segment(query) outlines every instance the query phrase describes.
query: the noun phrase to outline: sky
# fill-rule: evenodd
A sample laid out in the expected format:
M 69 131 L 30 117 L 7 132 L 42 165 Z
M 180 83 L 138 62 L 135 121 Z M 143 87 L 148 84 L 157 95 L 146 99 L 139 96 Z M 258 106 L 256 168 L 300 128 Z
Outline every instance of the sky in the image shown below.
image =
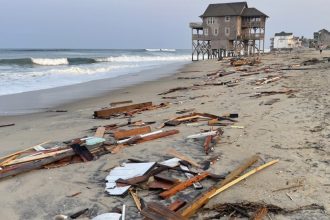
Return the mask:
M 82 48 L 105 49 L 129 49 L 152 48 L 191 48 L 191 31 L 189 27 L 189 22 L 200 21 L 199 17 L 210 3 L 236 2 L 229 0 L 219 0 L 215 1 L 209 0 L 0 0 L 0 48 Z M 277 32 L 283 31 L 292 32 L 297 36 L 302 36 L 311 38 L 314 32 L 324 28 L 330 30 L 330 0 L 249 0 L 248 3 L 249 7 L 255 7 L 269 16 L 266 25 L 266 46 L 269 45 L 269 38 Z

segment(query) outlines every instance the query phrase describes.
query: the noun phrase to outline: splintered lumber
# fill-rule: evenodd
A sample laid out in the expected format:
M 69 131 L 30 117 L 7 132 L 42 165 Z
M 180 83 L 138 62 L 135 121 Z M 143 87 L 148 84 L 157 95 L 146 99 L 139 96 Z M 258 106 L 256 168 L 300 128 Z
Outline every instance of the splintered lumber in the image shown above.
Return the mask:
M 191 173 L 189 172 L 191 172 L 188 167 L 181 164 L 180 167 L 182 170 L 187 171 L 184 173 L 187 178 L 189 179 L 194 177 L 195 176 Z M 203 186 L 200 182 L 196 182 L 194 183 L 193 184 L 194 188 L 198 190 L 203 188 Z M 197 176 L 197 173 L 196 174 Z
M 197 197 L 192 201 L 188 203 L 186 207 L 180 212 L 182 216 L 187 217 L 187 218 L 193 215 L 197 210 L 203 206 L 208 202 L 210 198 L 209 197 L 219 188 L 225 185 L 236 178 L 243 172 L 255 163 L 259 158 L 259 156 L 255 155 L 254 156 L 247 160 L 240 166 L 238 167 L 234 170 L 222 181 L 210 188 L 208 190 Z
M 254 169 L 241 176 L 234 180 L 219 188 L 211 195 L 210 194 L 210 198 L 212 198 L 218 194 L 229 188 L 234 185 L 250 176 L 268 167 L 280 161 L 278 160 L 273 160 Z
M 117 140 L 133 136 L 141 134 L 143 134 L 151 132 L 151 130 L 150 126 L 146 126 L 146 127 L 137 128 L 128 130 L 120 130 L 116 132 L 114 132 L 114 136 Z
M 106 128 L 104 127 L 98 127 L 94 135 L 94 137 L 96 137 L 103 138 Z
M 2 163 L 3 166 L 8 166 L 17 164 L 22 163 L 30 162 L 31 161 L 38 160 L 49 157 L 52 157 L 65 152 L 70 151 L 70 149 L 64 149 L 62 150 L 61 150 L 53 152 L 44 153 L 32 156 L 28 156 L 21 158 L 13 160 L 11 160 L 6 163 Z
M 162 205 L 155 202 L 151 202 L 147 204 L 147 208 L 143 209 L 141 212 L 142 216 L 143 214 L 147 219 L 156 220 L 183 220 L 187 219 L 181 216 L 177 213 Z
M 12 123 L 10 124 L 4 124 L 0 125 L 0 127 L 4 127 L 13 126 L 16 124 Z
M 142 209 L 141 199 L 140 199 L 135 191 L 134 193 L 132 189 L 129 189 L 129 191 L 131 195 L 138 210 L 141 211 Z
M 168 204 L 168 209 L 172 210 L 170 211 L 175 211 L 175 212 L 182 208 L 186 203 L 187 202 L 179 199 L 175 201 L 169 205 Z
M 139 139 L 143 138 L 144 137 L 150 136 L 156 134 L 162 133 L 164 131 L 162 130 L 159 130 L 155 131 L 145 134 L 138 135 L 127 139 L 117 141 L 118 144 L 132 144 Z
M 166 199 L 187 188 L 195 183 L 200 181 L 204 179 L 209 176 L 209 174 L 208 172 L 204 172 L 200 174 L 191 178 L 184 182 L 180 183 L 176 185 L 170 189 L 161 193 L 160 192 L 160 196 L 164 199 Z
M 83 161 L 90 161 L 94 159 L 94 157 L 91 153 L 87 148 L 86 146 L 83 146 L 79 144 L 72 144 L 71 147 L 77 155 L 79 155 Z
M 168 131 L 164 131 L 160 133 L 147 136 L 139 138 L 135 141 L 132 141 L 134 142 L 130 144 L 136 144 L 145 142 L 161 138 L 176 134 L 180 133 L 179 132 L 179 130 L 170 130 Z
M 143 103 L 135 104 L 119 107 L 102 109 L 97 111 L 94 111 L 94 117 L 97 118 L 102 118 L 106 119 L 111 117 L 113 115 L 122 113 L 134 110 L 152 106 L 152 102 L 147 102 Z
M 214 136 L 210 135 L 206 137 L 204 141 L 203 147 L 206 154 L 207 156 L 210 150 L 210 145 L 213 137 Z
M 261 220 L 267 215 L 268 211 L 269 210 L 265 207 L 261 207 L 263 208 L 258 209 L 252 218 L 252 220 Z
M 70 150 L 60 154 L 35 161 L 28 162 L 23 164 L 20 164 L 6 168 L 4 168 L 1 170 L 0 171 L 0 179 L 6 177 L 16 175 L 25 172 L 40 168 L 46 165 L 62 159 L 67 157 L 75 155 L 74 151 L 70 149 Z
M 171 148 L 167 150 L 167 154 L 169 154 L 175 157 L 188 162 L 192 165 L 196 167 L 200 168 L 200 165 L 192 159 L 186 156 L 181 153 L 180 153 L 173 148 Z
M 133 103 L 133 101 L 131 100 L 126 100 L 128 101 L 124 101 L 112 102 L 111 101 L 110 106 L 113 106 L 125 104 Z

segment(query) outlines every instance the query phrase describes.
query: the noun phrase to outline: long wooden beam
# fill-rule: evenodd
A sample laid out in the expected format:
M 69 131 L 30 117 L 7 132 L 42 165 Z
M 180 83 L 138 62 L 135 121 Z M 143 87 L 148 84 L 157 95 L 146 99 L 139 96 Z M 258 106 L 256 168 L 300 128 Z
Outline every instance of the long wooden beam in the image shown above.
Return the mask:
M 243 172 L 248 168 L 254 164 L 259 158 L 259 156 L 255 155 L 253 156 L 247 160 L 241 165 L 234 170 L 222 181 L 208 189 L 207 191 L 203 193 L 187 204 L 181 212 L 180 212 L 182 216 L 187 217 L 189 217 L 193 215 L 197 210 L 203 206 L 208 202 L 210 198 L 209 197 L 219 188 L 225 185 L 236 178 Z
M 166 199 L 187 188 L 195 183 L 200 181 L 204 179 L 209 176 L 209 174 L 208 172 L 204 172 L 200 174 L 189 179 L 184 182 L 178 184 L 174 186 L 168 190 L 161 193 L 160 192 L 160 196 L 164 199 Z

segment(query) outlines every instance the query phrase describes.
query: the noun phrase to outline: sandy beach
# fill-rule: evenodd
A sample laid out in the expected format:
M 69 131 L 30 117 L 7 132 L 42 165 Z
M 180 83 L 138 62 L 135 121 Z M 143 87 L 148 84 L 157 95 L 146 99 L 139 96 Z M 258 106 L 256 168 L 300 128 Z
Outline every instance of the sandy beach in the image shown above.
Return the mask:
M 36 170 L 0 180 L 1 208 L 1 219 L 52 219 L 59 214 L 69 215 L 86 208 L 92 210 L 83 219 L 89 219 L 97 215 L 115 210 L 126 204 L 126 219 L 143 219 L 130 196 L 119 197 L 109 196 L 105 191 L 105 179 L 110 169 L 132 158 L 147 161 L 163 161 L 170 157 L 164 152 L 169 148 L 173 148 L 199 162 L 203 162 L 211 156 L 221 154 L 220 159 L 209 170 L 215 174 L 224 175 L 231 171 L 243 161 L 257 153 L 263 159 L 259 162 L 280 159 L 279 163 L 241 182 L 212 199 L 193 219 L 228 219 L 228 217 L 216 218 L 217 212 L 214 208 L 217 204 L 243 202 L 261 202 L 278 206 L 285 209 L 295 209 L 313 204 L 325 208 L 307 209 L 281 214 L 269 213 L 270 219 L 330 219 L 330 172 L 329 168 L 330 108 L 330 66 L 328 62 L 298 67 L 303 70 L 281 70 L 313 58 L 321 60 L 325 57 L 330 57 L 330 51 L 326 50 L 321 56 L 317 50 L 302 50 L 288 53 L 262 55 L 261 64 L 252 67 L 248 66 L 237 67 L 243 71 L 231 66 L 228 59 L 220 61 L 210 60 L 195 62 L 185 66 L 172 75 L 165 73 L 166 77 L 115 90 L 101 96 L 90 98 L 56 107 L 67 112 L 44 112 L 15 116 L 0 116 L 0 124 L 16 123 L 14 126 L 0 128 L 0 157 L 46 141 L 64 141 L 92 135 L 91 127 L 126 122 L 127 118 L 118 117 L 107 120 L 93 118 L 93 111 L 109 106 L 111 102 L 131 100 L 135 103 L 151 101 L 155 104 L 170 102 L 169 107 L 146 111 L 134 115 L 133 120 L 156 121 L 151 126 L 154 131 L 168 119 L 179 116 L 176 112 L 186 109 L 218 115 L 229 113 L 239 113 L 238 121 L 234 127 L 226 126 L 220 141 L 209 155 L 205 155 L 201 142 L 184 139 L 189 136 L 211 128 L 205 122 L 190 125 L 182 124 L 175 127 L 181 133 L 168 137 L 159 139 L 128 147 L 116 154 L 106 154 L 91 162 L 72 164 L 58 168 Z M 146 190 L 139 190 L 139 196 L 147 201 L 168 202 L 161 201 L 156 193 Z M 190 187 L 177 196 L 189 201 L 201 192 Z M 293 90 L 292 94 L 279 94 L 257 97 L 250 97 L 261 91 L 282 91 Z M 281 75 L 279 80 L 266 84 L 256 85 L 256 81 L 270 75 Z M 215 78 L 206 75 L 221 70 L 234 73 L 226 76 Z M 236 86 L 216 85 L 191 86 L 195 84 L 224 82 L 235 82 Z M 185 90 L 163 95 L 158 94 L 177 87 L 190 87 Z M 216 183 L 208 179 L 202 181 L 205 190 Z M 251 68 L 260 74 L 243 76 Z M 298 184 L 299 187 L 283 190 L 277 190 Z M 268 105 L 267 101 L 277 99 L 274 104 Z M 74 197 L 67 197 L 78 192 L 82 192 Z M 169 95 L 172 99 L 163 99 Z M 177 177 L 184 179 L 183 175 Z

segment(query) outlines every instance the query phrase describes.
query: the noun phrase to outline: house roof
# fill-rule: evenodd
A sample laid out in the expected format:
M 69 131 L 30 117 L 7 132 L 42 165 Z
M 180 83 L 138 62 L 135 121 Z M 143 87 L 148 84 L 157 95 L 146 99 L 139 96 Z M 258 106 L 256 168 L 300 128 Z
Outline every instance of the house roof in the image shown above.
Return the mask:
M 283 31 L 279 33 L 275 33 L 275 36 L 290 36 L 294 34 L 292 33 L 287 33 Z
M 268 17 L 268 16 L 257 9 L 255 8 L 246 8 L 242 11 L 244 12 L 240 15 L 247 17 L 252 16 L 263 16 Z
M 244 9 L 248 7 L 247 2 L 238 2 L 234 3 L 228 3 L 214 4 L 210 4 L 205 11 L 201 17 L 217 17 L 226 16 L 241 15 Z

